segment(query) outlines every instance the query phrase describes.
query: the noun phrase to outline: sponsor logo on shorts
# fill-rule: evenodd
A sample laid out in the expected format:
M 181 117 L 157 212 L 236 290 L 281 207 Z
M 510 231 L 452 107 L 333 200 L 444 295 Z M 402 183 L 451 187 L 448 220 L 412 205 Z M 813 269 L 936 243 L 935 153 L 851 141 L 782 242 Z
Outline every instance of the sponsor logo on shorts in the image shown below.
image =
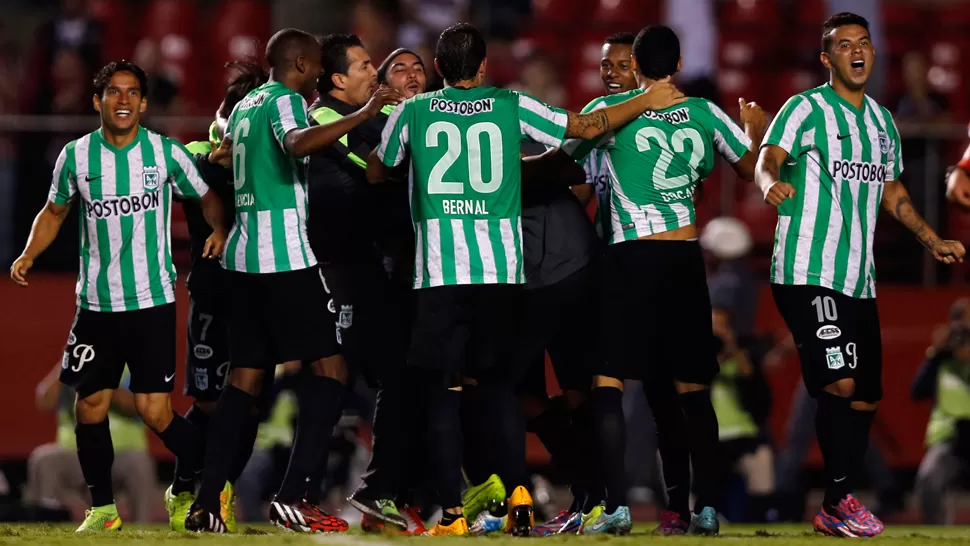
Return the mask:
M 82 344 L 78 344 L 74 348 L 71 354 L 77 359 L 77 363 L 71 367 L 71 371 L 78 372 L 82 369 L 85 364 L 93 360 L 96 355 L 94 347 L 92 345 Z
M 339 313 L 338 318 L 337 326 L 340 328 L 347 329 L 351 327 L 353 322 L 353 305 L 342 305 Z
M 831 325 L 824 325 L 818 329 L 816 334 L 818 338 L 824 340 L 828 340 L 835 339 L 841 336 L 841 330 L 837 326 Z
M 207 370 L 203 369 L 197 369 L 195 373 L 195 385 L 197 390 L 203 391 L 207 390 L 209 385 L 208 376 Z
M 73 345 L 75 344 L 77 340 L 75 335 L 72 330 L 69 334 L 67 342 L 68 345 Z
M 204 360 L 210 358 L 214 353 L 213 349 L 209 346 L 202 344 L 196 344 L 193 350 L 194 355 L 198 359 Z
M 826 349 L 827 368 L 834 370 L 840 369 L 844 367 L 845 363 L 841 347 L 831 347 Z

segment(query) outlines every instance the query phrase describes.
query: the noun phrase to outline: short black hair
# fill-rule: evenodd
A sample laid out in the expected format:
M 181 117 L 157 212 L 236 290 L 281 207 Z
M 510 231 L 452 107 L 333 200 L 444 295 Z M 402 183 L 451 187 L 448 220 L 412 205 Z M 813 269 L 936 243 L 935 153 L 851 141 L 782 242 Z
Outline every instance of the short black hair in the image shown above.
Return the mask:
M 148 93 L 148 87 L 147 76 L 143 69 L 133 62 L 124 60 L 110 62 L 98 71 L 93 81 L 94 88 L 98 95 L 103 97 L 105 91 L 108 86 L 113 75 L 119 72 L 128 72 L 134 74 L 139 82 L 142 97 L 147 97 Z
M 832 46 L 834 31 L 840 27 L 850 25 L 857 25 L 863 27 L 868 33 L 869 29 L 869 22 L 862 16 L 849 12 L 841 12 L 830 17 L 823 23 L 822 32 L 821 44 L 823 52 L 828 52 Z
M 265 54 L 266 63 L 271 69 L 280 68 L 283 62 L 296 51 L 303 52 L 303 48 L 318 45 L 317 39 L 312 34 L 298 29 L 291 28 L 287 28 L 279 31 L 272 36 L 268 42 L 266 47 Z
M 612 45 L 616 44 L 627 45 L 633 45 L 637 36 L 631 32 L 618 32 L 613 34 L 612 34 L 606 38 L 604 43 Z
M 318 91 L 325 94 L 334 88 L 332 74 L 347 74 L 349 67 L 348 50 L 353 47 L 364 47 L 359 37 L 353 34 L 331 34 L 324 37 L 321 41 L 321 48 L 323 73 L 318 80 Z
M 438 66 L 445 81 L 451 83 L 472 79 L 476 76 L 483 60 L 486 58 L 486 42 L 481 32 L 471 24 L 465 23 L 458 23 L 444 30 L 441 34 L 437 42 L 435 54 Z
M 657 80 L 676 73 L 679 60 L 681 56 L 679 39 L 672 29 L 663 25 L 650 25 L 641 30 L 634 40 L 633 47 L 633 55 L 637 62 L 639 70 L 646 78 Z
M 246 61 L 232 61 L 223 66 L 228 69 L 236 70 L 237 74 L 227 83 L 225 90 L 225 97 L 218 114 L 221 118 L 228 118 L 235 106 L 252 90 L 266 83 L 268 76 L 263 67 L 255 63 Z

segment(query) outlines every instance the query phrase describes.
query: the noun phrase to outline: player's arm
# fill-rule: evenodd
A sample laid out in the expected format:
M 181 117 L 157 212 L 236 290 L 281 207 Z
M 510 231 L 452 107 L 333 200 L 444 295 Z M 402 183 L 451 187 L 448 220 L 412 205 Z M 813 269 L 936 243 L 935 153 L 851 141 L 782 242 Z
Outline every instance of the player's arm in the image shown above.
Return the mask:
M 408 101 L 397 106 L 389 115 L 382 132 L 381 143 L 368 155 L 366 174 L 369 183 L 374 184 L 381 183 L 391 179 L 391 173 L 393 169 L 400 166 L 404 163 L 409 145 L 410 109 L 412 102 Z
M 38 410 L 45 413 L 50 413 L 54 412 L 58 409 L 61 393 L 63 387 L 59 380 L 59 376 L 61 369 L 61 365 L 59 361 L 53 367 L 37 385 L 35 389 L 35 405 Z
M 297 158 L 303 158 L 328 147 L 362 123 L 378 115 L 383 107 L 388 104 L 395 105 L 404 100 L 403 96 L 394 89 L 382 86 L 371 98 L 366 105 L 357 111 L 331 123 L 314 126 L 295 127 L 285 132 L 282 142 L 287 152 Z M 305 122 L 306 118 L 305 112 L 302 117 Z
M 785 199 L 794 198 L 797 190 L 791 185 L 780 180 L 780 169 L 782 164 L 788 156 L 788 152 L 776 145 L 767 145 L 762 147 L 757 162 L 754 175 L 755 182 L 763 194 L 765 202 L 773 206 L 780 206 Z
M 767 127 L 767 117 L 762 108 L 754 102 L 747 103 L 743 98 L 739 98 L 740 116 L 744 129 L 744 133 L 749 143 L 747 150 L 743 153 L 737 161 L 731 163 L 734 170 L 740 178 L 750 181 L 754 179 L 760 147 Z
M 223 204 L 216 191 L 209 191 L 209 187 L 203 179 L 195 161 L 183 145 L 171 139 L 167 139 L 170 172 L 172 173 L 173 191 L 175 195 L 184 199 L 192 199 L 200 201 L 203 216 L 214 232 L 207 238 L 203 251 L 203 257 L 213 259 L 217 258 L 223 250 L 228 232 L 228 227 Z
M 960 161 L 950 169 L 946 179 L 946 196 L 950 201 L 958 204 L 966 209 L 970 209 L 970 146 L 969 144 Z
M 668 82 L 658 82 L 634 97 L 623 102 L 585 113 L 567 112 L 567 122 L 565 136 L 569 138 L 592 139 L 601 136 L 612 128 L 621 126 L 632 120 L 647 110 L 660 110 L 686 101 L 686 97 L 678 89 Z
M 882 206 L 887 212 L 911 231 L 917 238 L 933 255 L 938 260 L 947 264 L 964 261 L 965 249 L 959 241 L 941 239 L 916 210 L 904 185 L 898 180 L 885 182 L 882 200 Z
M 15 283 L 23 287 L 28 287 L 26 277 L 36 258 L 46 250 L 56 237 L 69 211 L 77 191 L 75 173 L 72 172 L 74 163 L 68 156 L 73 156 L 72 146 L 68 145 L 61 152 L 55 164 L 51 188 L 47 201 L 34 220 L 23 252 L 10 267 L 10 276 Z
M 756 184 L 762 192 L 765 202 L 773 206 L 779 206 L 784 200 L 795 197 L 795 190 L 793 186 L 780 180 L 781 167 L 790 155 L 798 155 L 801 151 L 801 137 L 812 113 L 812 107 L 808 100 L 798 94 L 789 99 L 777 114 L 765 132 L 755 169 L 754 178 Z

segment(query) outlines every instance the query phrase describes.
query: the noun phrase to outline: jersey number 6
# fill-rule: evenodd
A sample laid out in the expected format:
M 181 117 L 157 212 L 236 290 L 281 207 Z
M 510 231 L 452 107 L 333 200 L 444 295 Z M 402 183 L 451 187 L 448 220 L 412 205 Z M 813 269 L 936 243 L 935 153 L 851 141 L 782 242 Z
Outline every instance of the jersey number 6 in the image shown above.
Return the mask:
M 251 123 L 249 118 L 242 118 L 236 126 L 232 136 L 233 144 L 232 150 L 233 158 L 234 187 L 237 191 L 242 189 L 245 183 L 245 160 L 246 148 L 241 139 L 248 137 Z
M 681 187 L 691 182 L 691 177 L 686 174 L 668 178 L 666 172 L 674 158 L 674 152 L 681 154 L 685 151 L 685 141 L 689 140 L 692 145 L 688 163 L 691 170 L 696 174 L 697 168 L 705 156 L 705 145 L 702 137 L 698 131 L 692 128 L 683 128 L 671 133 L 669 144 L 666 133 L 655 127 L 644 127 L 637 132 L 635 136 L 638 151 L 643 152 L 651 149 L 649 139 L 655 140 L 662 149 L 660 157 L 656 161 L 652 178 L 656 189 L 667 190 Z
M 497 191 L 503 180 L 503 148 L 501 129 L 493 122 L 479 122 L 468 127 L 465 137 L 468 149 L 468 173 L 469 181 L 474 191 L 481 194 L 488 194 Z M 444 134 L 447 148 L 444 154 L 433 167 L 429 176 L 428 194 L 439 194 L 460 195 L 464 193 L 464 182 L 447 182 L 443 180 L 448 170 L 460 157 L 462 150 L 462 139 L 459 128 L 452 122 L 438 121 L 431 124 L 426 131 L 425 146 L 429 148 L 436 148 L 441 145 L 439 137 Z M 487 182 L 483 180 L 483 159 L 480 138 L 483 133 L 488 137 L 491 179 Z

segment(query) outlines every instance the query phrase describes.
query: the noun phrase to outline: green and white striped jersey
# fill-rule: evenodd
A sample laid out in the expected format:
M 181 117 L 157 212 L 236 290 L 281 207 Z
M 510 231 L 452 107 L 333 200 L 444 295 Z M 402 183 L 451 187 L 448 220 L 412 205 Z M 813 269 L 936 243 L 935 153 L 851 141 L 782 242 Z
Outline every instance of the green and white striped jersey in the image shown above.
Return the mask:
M 695 211 L 692 198 L 698 184 L 709 175 L 714 165 L 715 151 L 731 163 L 737 162 L 748 150 L 751 141 L 729 116 L 707 99 L 689 98 L 686 102 L 663 110 L 645 112 L 629 123 L 595 140 L 571 140 L 564 147 L 576 160 L 582 160 L 597 147 L 603 154 L 604 167 L 609 174 L 609 243 L 614 244 L 672 230 L 695 223 Z M 595 99 L 583 110 L 589 112 L 625 101 L 643 93 L 643 88 Z
M 899 179 L 903 169 L 899 135 L 890 112 L 866 95 L 861 111 L 839 96 L 827 83 L 790 98 L 770 125 L 763 144 L 779 146 L 790 154 L 780 172 L 780 179 L 796 187 L 796 196 L 779 205 L 770 280 L 776 284 L 824 286 L 856 298 L 875 298 L 875 270 L 872 251 L 875 228 L 885 182 Z
M 598 237 L 607 242 L 612 237 L 612 227 L 610 221 L 610 209 L 611 195 L 608 171 L 605 162 L 605 153 L 601 150 L 595 149 L 583 160 L 583 166 L 586 176 L 586 183 L 593 185 L 597 199 L 597 209 L 594 224 Z
M 79 212 L 80 228 L 80 267 L 76 290 L 78 307 L 92 311 L 115 312 L 143 309 L 174 302 L 175 269 L 172 261 L 170 239 L 171 198 L 173 193 L 182 198 L 200 199 L 207 191 L 191 156 L 180 143 L 139 126 L 136 138 L 123 149 L 116 148 L 104 140 L 100 129 L 67 144 L 61 151 L 54 168 L 49 200 L 58 205 L 66 204 L 79 195 L 82 207 Z
M 261 274 L 305 269 L 318 263 L 307 240 L 307 224 L 308 202 L 306 182 L 306 167 L 308 158 L 296 159 L 287 152 L 283 143 L 285 135 L 292 130 L 308 127 L 307 105 L 302 96 L 278 82 L 271 81 L 253 90 L 235 107 L 228 120 L 226 134 L 231 135 L 236 216 L 223 257 L 223 265 L 227 270 Z
M 524 138 L 553 147 L 561 146 L 568 120 L 566 111 L 548 106 L 525 94 L 498 88 L 477 87 L 470 89 L 451 88 L 414 96 L 397 107 L 387 121 L 377 153 L 385 165 L 393 167 L 403 162 L 409 148 L 411 153 L 410 195 L 416 245 L 414 288 L 471 284 L 523 284 L 525 280 L 522 268 L 520 143 Z

